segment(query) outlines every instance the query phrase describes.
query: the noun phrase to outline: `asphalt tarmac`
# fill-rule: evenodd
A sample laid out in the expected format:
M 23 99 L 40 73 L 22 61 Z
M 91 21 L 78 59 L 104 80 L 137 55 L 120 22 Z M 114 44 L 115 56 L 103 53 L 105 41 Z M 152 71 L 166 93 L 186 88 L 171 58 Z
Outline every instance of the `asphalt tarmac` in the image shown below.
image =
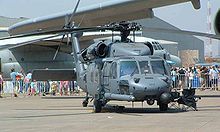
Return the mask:
M 130 102 L 118 102 L 116 101 L 110 102 L 110 106 L 106 108 L 100 113 L 93 113 L 92 102 L 85 109 L 81 104 L 83 99 L 77 98 L 53 98 L 55 99 L 47 98 L 42 98 L 38 96 L 32 97 L 25 97 L 21 96 L 17 98 L 13 98 L 9 97 L 0 99 L 0 132 L 71 132 L 124 132 L 122 131 L 131 132 L 141 132 L 139 131 L 150 132 L 154 131 L 173 132 L 171 131 L 180 132 L 205 132 L 209 131 L 216 132 L 220 131 L 220 98 L 216 97 L 205 97 L 198 101 L 198 111 L 194 111 L 190 109 L 186 111 L 172 107 L 166 112 L 160 112 L 157 105 L 149 106 L 144 103 L 142 108 L 142 103 L 134 103 L 134 109 Z M 118 113 L 111 106 L 115 105 L 115 104 L 127 106 L 122 113 Z M 201 95 L 220 95 L 220 92 L 207 91 L 198 92 Z

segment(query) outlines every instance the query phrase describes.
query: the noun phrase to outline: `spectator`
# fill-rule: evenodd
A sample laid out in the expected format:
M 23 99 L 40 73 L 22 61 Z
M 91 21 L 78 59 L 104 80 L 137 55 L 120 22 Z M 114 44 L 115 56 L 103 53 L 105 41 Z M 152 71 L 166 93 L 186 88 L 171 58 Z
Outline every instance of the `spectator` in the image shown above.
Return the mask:
M 194 76 L 192 68 L 193 67 L 189 67 L 189 69 L 188 67 L 185 73 L 186 79 L 186 86 L 189 88 L 193 87 L 192 86 L 193 76 Z
M 185 71 L 184 67 L 182 68 L 178 71 L 179 75 L 179 86 L 182 91 L 185 83 L 185 75 L 186 71 Z
M 30 93 L 30 86 L 32 74 L 31 72 L 28 72 L 24 79 L 25 88 L 25 92 L 28 93 Z
M 173 88 L 176 88 L 177 84 L 177 71 L 176 73 L 177 69 L 175 68 L 174 67 L 171 71 L 172 84 Z
M 201 89 L 204 90 L 205 85 L 206 87 L 207 77 L 206 79 L 207 72 L 207 68 L 206 67 L 202 67 L 201 69 L 200 67 L 200 79 L 201 85 Z
M 189 75 L 189 88 L 193 87 L 192 86 L 192 82 L 193 82 L 194 75 L 196 72 L 190 68 Z
M 212 86 L 212 90 L 216 90 L 214 89 L 218 90 L 218 76 L 219 72 L 215 66 L 212 66 L 209 72 L 210 77 Z
M 14 97 L 17 97 L 17 93 L 16 92 L 18 87 L 16 86 L 18 86 L 17 82 L 16 77 L 19 73 L 14 71 L 16 70 L 13 68 L 11 70 L 10 76 L 12 80 L 13 89 L 13 93 L 12 93 Z
M 69 84 L 70 91 L 70 95 L 73 95 L 74 91 L 74 81 L 70 81 Z
M 22 73 L 17 72 L 16 78 L 17 88 L 17 92 L 19 93 L 23 93 L 23 83 L 24 77 Z
M 44 95 L 49 94 L 50 90 L 50 82 L 49 81 L 45 81 L 43 82 L 44 86 L 43 96 L 46 96 Z
M 32 80 L 34 81 L 31 81 L 30 86 L 30 91 L 31 89 L 30 94 L 31 95 L 36 95 L 37 84 L 36 80 Z
M 0 98 L 2 98 L 3 88 L 3 81 L 2 72 L 0 72 Z
M 68 95 L 68 88 L 69 86 L 68 81 L 60 81 L 60 91 L 61 97 L 64 92 L 64 95 Z
M 20 74 L 19 72 L 19 76 L 20 78 L 18 79 L 19 85 L 19 93 L 23 93 L 24 91 L 24 78 L 25 74 L 23 70 L 21 70 Z
M 58 82 L 57 81 L 53 81 L 51 84 L 51 95 L 55 96 L 58 89 Z

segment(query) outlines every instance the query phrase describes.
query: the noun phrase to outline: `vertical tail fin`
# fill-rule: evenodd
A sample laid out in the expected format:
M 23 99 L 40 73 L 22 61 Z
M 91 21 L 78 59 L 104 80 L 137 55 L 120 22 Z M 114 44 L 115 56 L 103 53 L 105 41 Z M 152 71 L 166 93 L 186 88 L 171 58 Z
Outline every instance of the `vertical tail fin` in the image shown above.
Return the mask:
M 71 34 L 72 42 L 72 50 L 76 69 L 77 78 L 77 82 L 81 89 L 82 88 L 85 92 L 86 90 L 86 79 L 85 68 L 81 61 L 80 60 L 81 52 L 79 44 L 79 39 L 77 38 L 79 38 L 77 34 Z

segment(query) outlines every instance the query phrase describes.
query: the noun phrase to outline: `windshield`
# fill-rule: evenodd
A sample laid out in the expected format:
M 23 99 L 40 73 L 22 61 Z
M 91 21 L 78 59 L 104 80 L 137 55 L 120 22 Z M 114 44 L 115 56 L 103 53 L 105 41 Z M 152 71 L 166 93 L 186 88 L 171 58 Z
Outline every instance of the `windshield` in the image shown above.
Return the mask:
M 156 61 L 151 61 L 151 63 L 152 69 L 154 74 L 167 74 L 164 64 L 164 61 L 160 60 Z
M 159 46 L 162 51 L 163 49 L 163 48 L 158 42 L 158 46 Z
M 140 61 L 139 64 L 140 66 L 141 74 L 151 74 L 151 73 L 148 61 Z
M 138 74 L 139 73 L 138 68 L 136 61 L 121 61 L 120 64 L 120 76 L 122 76 L 134 74 Z

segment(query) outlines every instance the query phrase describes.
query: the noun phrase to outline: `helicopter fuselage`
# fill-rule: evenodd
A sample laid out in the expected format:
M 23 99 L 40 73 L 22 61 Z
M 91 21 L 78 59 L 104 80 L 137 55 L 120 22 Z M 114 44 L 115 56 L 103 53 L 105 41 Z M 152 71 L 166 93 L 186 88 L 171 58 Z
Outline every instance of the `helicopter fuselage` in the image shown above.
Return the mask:
M 136 101 L 155 100 L 160 101 L 160 98 L 163 93 L 169 93 L 170 91 L 171 81 L 170 76 L 169 67 L 166 63 L 163 58 L 151 55 L 151 51 L 149 47 L 144 43 L 132 43 L 134 42 L 124 43 L 119 42 L 117 43 L 111 43 L 99 42 L 88 48 L 88 49 L 82 58 L 84 58 L 86 70 L 83 75 L 86 80 L 85 80 L 83 84 L 86 88 L 82 88 L 92 96 L 95 97 L 99 96 L 100 90 L 102 90 L 103 98 L 108 101 L 113 100 L 132 101 Z M 99 53 L 99 50 L 107 52 Z
M 105 93 L 108 93 L 117 95 L 119 96 L 114 100 L 134 101 L 142 101 L 152 99 L 158 100 L 161 94 L 166 92 L 170 92 L 170 82 L 171 84 L 170 77 L 168 67 L 163 59 L 158 57 L 148 56 L 130 56 L 132 57 L 127 57 L 107 58 L 103 59 L 103 65 L 100 73 L 98 66 L 95 62 L 90 64 L 87 69 L 87 73 L 86 80 L 87 78 L 88 93 L 94 97 L 97 93 L 99 87 L 103 88 Z M 128 95 L 135 100 L 130 100 L 130 98 L 125 99 L 124 95 Z M 114 97 L 108 99 L 114 99 Z M 121 99 L 119 98 L 121 94 Z M 100 77 L 100 82 L 99 80 Z

